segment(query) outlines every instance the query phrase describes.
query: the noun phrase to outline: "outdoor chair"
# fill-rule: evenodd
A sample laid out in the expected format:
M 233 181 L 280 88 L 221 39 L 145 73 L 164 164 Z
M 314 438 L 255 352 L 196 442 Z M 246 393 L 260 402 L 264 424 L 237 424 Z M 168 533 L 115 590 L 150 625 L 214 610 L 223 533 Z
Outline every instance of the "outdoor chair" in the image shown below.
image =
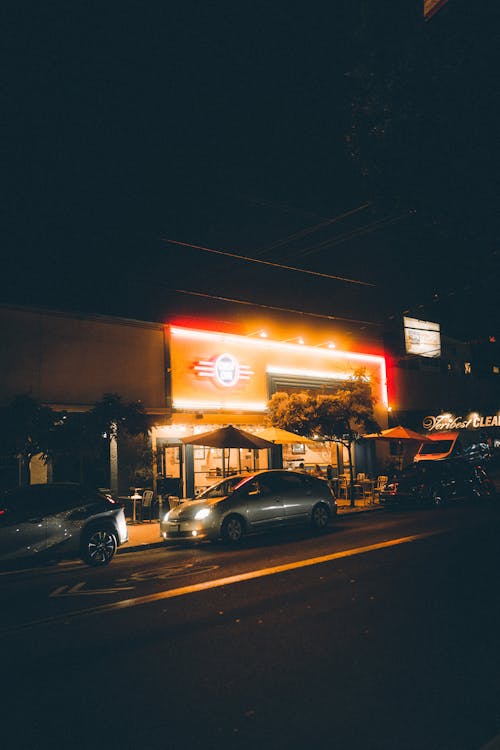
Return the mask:
M 153 504 L 153 496 L 154 494 L 152 490 L 145 490 L 143 493 L 141 507 L 141 520 L 144 520 L 144 511 L 147 510 L 149 515 L 149 521 L 151 522 L 152 518 Z
M 375 502 L 379 502 L 380 494 L 385 487 L 388 481 L 388 476 L 382 475 L 377 476 L 377 482 L 375 486 L 373 491 Z

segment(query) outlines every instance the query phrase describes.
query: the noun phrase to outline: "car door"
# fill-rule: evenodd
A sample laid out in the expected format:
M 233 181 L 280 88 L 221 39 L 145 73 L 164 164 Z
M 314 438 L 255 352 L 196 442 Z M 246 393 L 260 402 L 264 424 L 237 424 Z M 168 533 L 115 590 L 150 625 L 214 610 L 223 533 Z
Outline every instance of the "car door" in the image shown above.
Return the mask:
M 55 549 L 59 547 L 77 547 L 80 529 L 89 513 L 88 505 L 89 501 L 79 486 L 75 485 L 49 485 L 45 486 L 42 500 L 44 511 L 46 527 L 46 543 L 47 549 Z
M 304 523 L 309 519 L 314 501 L 314 488 L 315 480 L 311 477 L 284 471 L 275 477 L 279 483 L 280 489 L 285 515 L 286 523 L 290 525 Z
M 250 529 L 255 531 L 263 530 L 284 524 L 285 516 L 282 498 L 279 491 L 279 485 L 272 475 L 259 475 L 248 482 L 239 490 L 235 493 L 233 510 L 242 512 Z
M 45 519 L 40 509 L 39 494 L 35 485 L 10 492 L 5 494 L 0 502 L 0 560 L 6 561 L 19 559 L 36 555 L 45 550 L 46 546 L 46 526 Z

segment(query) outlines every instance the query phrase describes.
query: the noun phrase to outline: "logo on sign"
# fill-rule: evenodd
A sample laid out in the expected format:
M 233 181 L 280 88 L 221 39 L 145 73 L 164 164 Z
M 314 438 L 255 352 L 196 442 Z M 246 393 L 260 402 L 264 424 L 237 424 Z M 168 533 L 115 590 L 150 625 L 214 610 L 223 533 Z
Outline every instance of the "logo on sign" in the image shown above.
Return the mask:
M 235 386 L 241 381 L 248 381 L 254 373 L 248 365 L 241 364 L 234 356 L 228 353 L 223 353 L 209 360 L 200 360 L 194 365 L 194 369 L 197 375 L 202 378 L 210 378 L 217 384 L 223 387 L 229 388 Z
M 475 429 L 480 428 L 498 426 L 500 425 L 500 414 L 494 415 L 484 416 L 474 413 L 465 418 L 447 414 L 438 415 L 436 416 L 430 415 L 425 418 L 422 423 L 423 427 L 430 431 L 467 429 L 471 428 Z

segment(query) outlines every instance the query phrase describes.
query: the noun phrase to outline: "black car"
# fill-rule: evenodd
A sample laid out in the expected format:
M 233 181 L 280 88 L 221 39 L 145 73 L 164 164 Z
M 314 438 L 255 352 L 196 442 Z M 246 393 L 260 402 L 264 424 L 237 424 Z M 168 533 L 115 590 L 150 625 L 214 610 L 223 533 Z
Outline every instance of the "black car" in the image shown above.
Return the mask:
M 0 563 L 10 563 L 27 559 L 50 559 L 58 557 L 80 557 L 90 566 L 102 566 L 108 564 L 114 556 L 116 548 L 128 540 L 127 530 L 123 508 L 111 495 L 76 484 L 66 483 L 32 485 L 5 492 L 0 497 Z
M 472 499 L 490 496 L 495 493 L 495 487 L 482 467 L 472 466 L 467 462 L 462 460 L 446 460 L 436 461 L 428 460 L 415 463 L 389 481 L 380 495 L 380 503 L 388 507 L 395 507 L 407 505 L 428 505 L 438 507 L 451 500 L 460 499 Z

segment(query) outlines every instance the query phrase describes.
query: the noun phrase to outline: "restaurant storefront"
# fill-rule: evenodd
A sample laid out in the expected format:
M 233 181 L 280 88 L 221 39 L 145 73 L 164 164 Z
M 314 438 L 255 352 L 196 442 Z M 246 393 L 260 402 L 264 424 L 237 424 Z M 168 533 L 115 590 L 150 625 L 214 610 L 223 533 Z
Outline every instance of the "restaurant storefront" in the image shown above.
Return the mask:
M 376 402 L 375 417 L 382 428 L 387 426 L 387 394 L 385 357 L 361 343 L 333 349 L 319 344 L 313 346 L 211 330 L 209 319 L 197 328 L 95 315 L 84 315 L 5 305 L 0 307 L 0 348 L 9 364 L 0 375 L 0 401 L 5 402 L 19 394 L 26 394 L 56 411 L 86 413 L 106 394 L 117 394 L 125 402 L 139 402 L 154 422 L 151 439 L 155 460 L 147 472 L 142 456 L 133 455 L 134 443 L 112 442 L 107 468 L 103 457 L 103 482 L 121 495 L 126 495 L 132 486 L 152 486 L 160 493 L 188 496 L 213 483 L 224 472 L 275 466 L 314 468 L 331 464 L 338 473 L 348 469 L 348 458 L 339 445 L 297 441 L 258 451 L 209 449 L 202 446 L 185 446 L 181 439 L 231 424 L 254 434 L 266 427 L 267 403 L 274 392 L 314 391 L 324 393 L 334 392 L 358 369 L 363 367 L 373 387 Z M 33 461 L 32 481 L 50 481 L 50 470 L 54 468 L 53 481 L 80 481 L 81 469 L 76 444 L 71 463 Z M 358 445 L 354 455 L 355 470 L 372 474 L 373 446 Z
M 182 438 L 194 436 L 230 424 L 257 434 L 264 428 L 268 401 L 276 391 L 309 391 L 325 393 L 334 392 L 362 366 L 373 387 L 376 400 L 375 417 L 382 426 L 387 426 L 387 394 L 385 360 L 381 355 L 315 347 L 219 332 L 172 326 L 167 326 L 167 385 L 169 418 L 153 429 L 153 442 L 157 457 L 157 489 L 168 493 L 192 496 L 216 481 L 224 473 L 279 466 L 312 468 L 316 463 L 325 468 L 329 463 L 337 474 L 348 468 L 348 457 L 341 447 L 335 444 L 313 443 L 305 440 L 281 446 L 274 450 L 253 451 L 184 445 Z M 372 447 L 365 444 L 355 450 L 355 471 L 368 471 L 372 461 Z

